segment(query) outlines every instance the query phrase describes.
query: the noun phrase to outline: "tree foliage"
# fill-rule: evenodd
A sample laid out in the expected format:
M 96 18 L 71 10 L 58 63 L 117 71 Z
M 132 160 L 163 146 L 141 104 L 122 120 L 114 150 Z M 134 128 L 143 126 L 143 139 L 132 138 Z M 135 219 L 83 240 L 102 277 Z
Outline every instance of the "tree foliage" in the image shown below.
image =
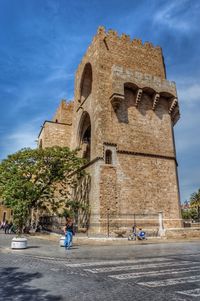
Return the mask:
M 5 205 L 13 209 L 14 217 L 14 221 L 20 232 L 30 216 L 31 209 L 43 209 L 51 212 L 55 212 L 62 206 L 69 201 L 70 191 L 76 184 L 77 179 L 82 173 L 81 168 L 84 163 L 83 159 L 77 157 L 77 151 L 70 151 L 69 148 L 63 147 L 51 147 L 53 148 L 37 149 L 23 149 L 11 155 L 0 163 L 0 195 L 4 201 Z
M 182 208 L 182 217 L 184 220 L 188 220 L 190 219 L 195 220 L 199 219 L 198 218 L 197 210 L 194 208 L 190 208 L 186 210 L 183 210 Z
M 200 189 L 198 189 L 198 191 L 191 194 L 190 201 L 190 205 L 193 210 L 193 212 L 196 211 L 196 215 L 194 219 L 199 220 L 200 216 Z
M 196 221 L 199 220 L 200 216 L 200 189 L 198 189 L 198 191 L 191 194 L 190 201 L 185 201 L 184 204 L 185 205 L 183 209 L 182 210 L 182 215 L 183 219 L 191 219 Z
M 191 206 L 196 208 L 199 207 L 200 207 L 200 189 L 198 189 L 198 191 L 193 193 L 190 198 L 190 204 Z

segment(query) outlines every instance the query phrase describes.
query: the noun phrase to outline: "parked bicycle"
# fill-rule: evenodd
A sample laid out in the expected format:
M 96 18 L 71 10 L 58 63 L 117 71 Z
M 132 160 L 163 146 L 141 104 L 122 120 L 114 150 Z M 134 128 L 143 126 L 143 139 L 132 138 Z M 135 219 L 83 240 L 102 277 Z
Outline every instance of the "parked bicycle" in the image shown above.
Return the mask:
M 139 231 L 137 233 L 137 228 L 135 224 L 132 229 L 132 233 L 128 236 L 128 240 L 134 240 L 138 239 L 139 240 L 143 240 L 147 239 L 146 236 L 145 230 L 144 232 L 141 227 L 140 229 L 139 227 Z
M 132 229 L 132 233 L 128 236 L 128 240 L 136 240 L 137 236 L 136 225 L 133 225 Z

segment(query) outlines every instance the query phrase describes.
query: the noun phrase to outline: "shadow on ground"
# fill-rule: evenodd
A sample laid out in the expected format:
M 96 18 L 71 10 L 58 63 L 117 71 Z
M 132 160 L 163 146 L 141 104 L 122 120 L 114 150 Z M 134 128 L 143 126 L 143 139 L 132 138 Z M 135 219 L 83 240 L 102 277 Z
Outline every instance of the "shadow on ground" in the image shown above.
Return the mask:
M 54 300 L 59 301 L 63 300 L 61 296 L 50 295 L 47 290 L 43 289 L 39 289 L 31 286 L 29 283 L 32 280 L 37 279 L 42 277 L 42 274 L 37 272 L 38 273 L 29 273 L 21 272 L 18 268 L 14 268 L 8 267 L 10 268 L 6 268 L 2 269 L 0 277 L 0 284 L 1 282 L 0 291 L 1 300 L 8 301 L 8 300 L 27 301 L 56 301 Z

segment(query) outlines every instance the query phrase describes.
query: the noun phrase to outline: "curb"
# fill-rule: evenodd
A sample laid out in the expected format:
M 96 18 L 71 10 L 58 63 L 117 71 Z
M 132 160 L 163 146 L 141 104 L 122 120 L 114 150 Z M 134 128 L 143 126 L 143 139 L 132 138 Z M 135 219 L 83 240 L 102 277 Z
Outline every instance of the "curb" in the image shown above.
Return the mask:
M 162 237 L 154 238 L 148 238 L 145 240 L 135 240 L 137 241 L 131 240 L 130 241 L 126 238 L 117 238 L 111 237 L 107 238 L 97 237 L 80 237 L 76 236 L 72 239 L 74 244 L 87 245 L 100 245 L 104 246 L 117 245 L 144 245 L 151 244 L 172 243 L 179 243 L 188 242 L 186 243 L 199 241 L 199 238 L 196 237 L 187 239 L 185 238 L 165 238 L 167 237 L 160 238 Z M 62 235 L 55 233 L 49 233 L 51 234 L 32 235 L 33 237 L 37 239 L 41 239 L 53 241 L 59 241 L 59 240 Z

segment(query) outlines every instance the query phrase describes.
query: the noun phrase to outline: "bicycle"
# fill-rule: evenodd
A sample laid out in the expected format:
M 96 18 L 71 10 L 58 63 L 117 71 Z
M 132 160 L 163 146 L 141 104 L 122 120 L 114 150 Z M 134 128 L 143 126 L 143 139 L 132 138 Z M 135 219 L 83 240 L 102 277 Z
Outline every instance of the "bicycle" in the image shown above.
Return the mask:
M 131 233 L 128 237 L 128 240 L 136 240 L 137 238 L 137 234 L 135 232 Z

